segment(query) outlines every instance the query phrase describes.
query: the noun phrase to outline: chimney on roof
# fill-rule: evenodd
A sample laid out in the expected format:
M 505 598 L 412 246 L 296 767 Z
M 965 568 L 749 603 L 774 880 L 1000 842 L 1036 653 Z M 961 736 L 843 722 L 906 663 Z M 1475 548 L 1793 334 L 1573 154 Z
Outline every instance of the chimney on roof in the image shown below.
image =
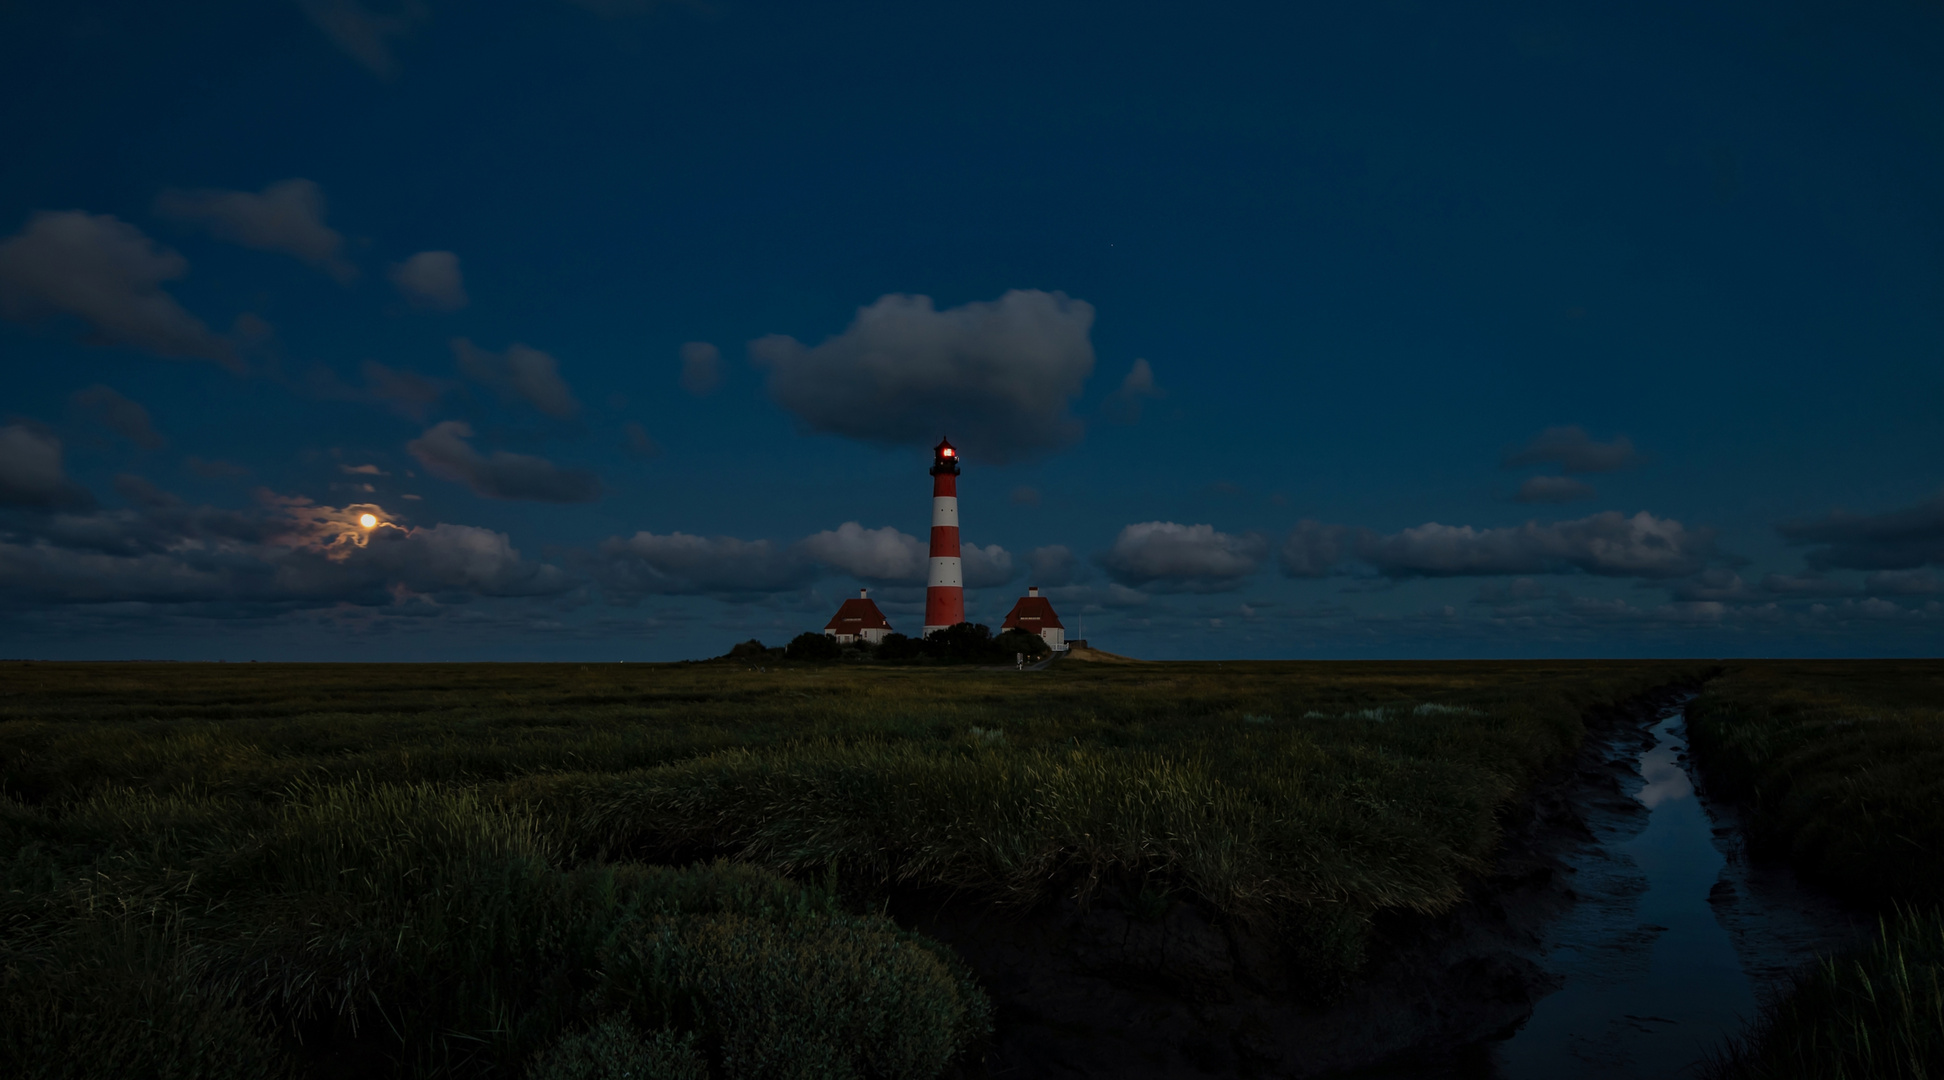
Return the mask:
M 868 588 L 861 587 L 859 593 L 861 599 L 868 599 Z
M 1030 586 L 1028 595 L 1031 597 L 1037 597 L 1039 594 L 1039 590 L 1037 586 Z

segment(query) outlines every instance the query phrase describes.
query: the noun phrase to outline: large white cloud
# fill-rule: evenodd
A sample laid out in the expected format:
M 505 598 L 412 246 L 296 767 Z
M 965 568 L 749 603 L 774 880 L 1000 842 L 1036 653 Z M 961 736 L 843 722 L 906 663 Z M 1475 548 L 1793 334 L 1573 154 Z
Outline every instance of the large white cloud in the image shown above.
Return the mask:
M 1237 535 L 1220 532 L 1207 524 L 1185 525 L 1173 522 L 1153 521 L 1126 525 L 1100 561 L 1114 577 L 1127 584 L 1158 589 L 1205 592 L 1233 589 L 1254 574 L 1268 555 L 1268 540 L 1255 532 Z
M 928 446 L 944 433 L 977 458 L 1001 463 L 1066 445 L 1079 438 L 1083 426 L 1068 410 L 1094 368 L 1095 358 L 1089 337 L 1094 311 L 1090 304 L 1057 293 L 1015 289 L 994 300 L 938 311 L 929 297 L 891 294 L 860 310 L 848 329 L 812 348 L 784 335 L 771 335 L 750 344 L 751 360 L 768 368 L 771 395 L 812 430 L 880 444 Z
M 798 549 L 807 560 L 867 581 L 890 583 L 919 583 L 927 580 L 929 565 L 929 543 L 889 526 L 868 530 L 856 522 L 846 522 L 835 529 L 816 533 L 799 542 Z M 993 587 L 1011 580 L 1017 575 L 1013 557 L 1002 546 L 961 543 L 962 580 L 967 588 Z
M 236 368 L 238 360 L 232 345 L 183 308 L 160 286 L 187 274 L 189 264 L 180 254 L 158 247 L 138 229 L 109 215 L 92 215 L 82 211 L 52 212 L 35 212 L 20 233 L 0 243 L 0 314 L 21 321 L 56 315 L 76 316 L 91 325 L 96 343 L 126 345 L 167 357 L 208 359 Z
M 591 502 L 600 497 L 600 483 L 591 471 L 561 467 L 543 458 L 504 451 L 482 454 L 467 441 L 474 436 L 471 426 L 461 421 L 446 421 L 434 426 L 407 444 L 407 450 L 434 476 L 467 484 L 477 494 L 493 498 L 561 503 Z
M 291 255 L 345 282 L 357 277 L 357 268 L 342 257 L 343 236 L 324 223 L 324 202 L 321 188 L 312 181 L 299 177 L 272 183 L 259 192 L 212 189 L 164 191 L 157 199 L 156 208 L 161 215 L 201 226 L 219 238 L 249 248 Z

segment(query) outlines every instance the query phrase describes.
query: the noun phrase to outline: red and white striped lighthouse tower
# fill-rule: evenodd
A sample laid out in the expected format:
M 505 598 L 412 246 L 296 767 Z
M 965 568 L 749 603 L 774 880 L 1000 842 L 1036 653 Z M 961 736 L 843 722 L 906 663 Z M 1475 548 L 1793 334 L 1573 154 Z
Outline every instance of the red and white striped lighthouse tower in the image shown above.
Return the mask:
M 928 584 L 923 635 L 964 622 L 965 616 L 956 483 L 960 470 L 957 450 L 944 438 L 934 449 L 934 463 L 930 471 L 934 479 Z

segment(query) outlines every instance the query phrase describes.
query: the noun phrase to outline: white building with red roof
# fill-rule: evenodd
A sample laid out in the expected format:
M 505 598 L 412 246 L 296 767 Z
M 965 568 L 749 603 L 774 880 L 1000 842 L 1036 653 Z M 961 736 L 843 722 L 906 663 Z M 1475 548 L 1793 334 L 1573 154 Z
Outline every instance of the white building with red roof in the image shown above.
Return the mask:
M 892 632 L 892 628 L 876 604 L 868 598 L 868 589 L 860 588 L 859 597 L 845 600 L 823 631 L 825 635 L 833 637 L 839 644 L 849 644 L 861 640 L 874 645 L 880 643 L 886 634 Z
M 1048 599 L 1041 596 L 1037 586 L 1029 587 L 1028 595 L 1019 599 L 1002 624 L 1001 632 L 1017 629 L 1040 636 L 1054 652 L 1063 652 L 1067 650 L 1064 627 Z

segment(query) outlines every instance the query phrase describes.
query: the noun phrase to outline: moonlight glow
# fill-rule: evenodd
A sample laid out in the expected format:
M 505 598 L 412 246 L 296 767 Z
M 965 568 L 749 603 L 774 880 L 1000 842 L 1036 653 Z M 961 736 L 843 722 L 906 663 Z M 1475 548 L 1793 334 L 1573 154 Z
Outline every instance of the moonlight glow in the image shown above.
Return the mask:
M 367 529 L 375 528 L 378 523 L 378 518 L 374 515 L 370 513 L 364 513 L 358 519 L 361 526 Z

